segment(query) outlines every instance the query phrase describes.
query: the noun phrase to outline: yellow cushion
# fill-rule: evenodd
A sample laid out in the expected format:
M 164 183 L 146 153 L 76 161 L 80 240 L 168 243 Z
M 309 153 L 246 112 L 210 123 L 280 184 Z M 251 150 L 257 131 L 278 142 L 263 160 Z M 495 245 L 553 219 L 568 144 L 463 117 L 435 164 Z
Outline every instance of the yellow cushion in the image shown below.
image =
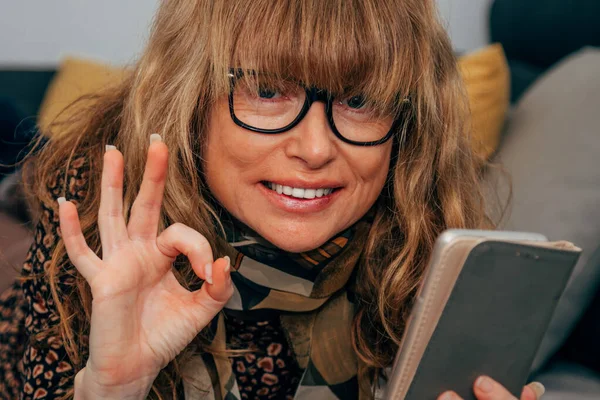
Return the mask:
M 510 87 L 510 78 L 509 69 L 503 49 L 500 44 L 494 44 L 473 53 L 465 55 L 459 59 L 459 67 L 465 82 L 470 104 L 472 115 L 473 144 L 475 152 L 487 159 L 493 154 L 498 146 L 503 125 L 509 107 Z
M 503 123 L 509 104 L 509 72 L 502 46 L 497 44 L 459 58 L 459 66 L 465 82 L 472 112 L 473 142 L 475 151 L 486 159 L 495 151 L 498 144 Z M 42 131 L 46 132 L 49 125 L 60 114 L 59 121 L 72 115 L 76 108 L 61 114 L 63 110 L 80 96 L 98 91 L 118 82 L 124 77 L 126 70 L 91 61 L 74 58 L 67 58 L 61 64 L 58 73 L 50 85 L 40 109 L 39 122 Z M 55 128 L 54 134 L 60 134 Z
M 121 68 L 111 67 L 101 63 L 77 58 L 65 58 L 61 63 L 56 74 L 47 90 L 40 108 L 38 122 L 42 132 L 47 133 L 49 125 L 55 121 L 62 121 L 73 115 L 77 108 L 70 108 L 63 112 L 66 108 L 81 96 L 99 91 L 119 82 L 125 75 L 125 70 Z M 62 132 L 54 130 L 51 134 L 59 134 Z

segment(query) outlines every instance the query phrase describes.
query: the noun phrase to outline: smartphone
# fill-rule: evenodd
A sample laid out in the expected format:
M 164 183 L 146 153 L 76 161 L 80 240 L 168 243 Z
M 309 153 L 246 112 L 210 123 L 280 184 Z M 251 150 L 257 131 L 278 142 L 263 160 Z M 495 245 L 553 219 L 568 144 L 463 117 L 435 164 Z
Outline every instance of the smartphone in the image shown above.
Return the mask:
M 450 230 L 443 233 L 437 240 L 423 281 L 420 287 L 389 378 L 384 398 L 392 400 L 416 400 L 435 399 L 446 390 L 453 390 L 466 400 L 475 400 L 472 390 L 475 379 L 481 375 L 488 375 L 501 383 L 518 398 L 527 380 L 532 363 L 555 308 L 581 252 L 574 244 L 565 241 L 549 242 L 542 234 L 502 231 Z

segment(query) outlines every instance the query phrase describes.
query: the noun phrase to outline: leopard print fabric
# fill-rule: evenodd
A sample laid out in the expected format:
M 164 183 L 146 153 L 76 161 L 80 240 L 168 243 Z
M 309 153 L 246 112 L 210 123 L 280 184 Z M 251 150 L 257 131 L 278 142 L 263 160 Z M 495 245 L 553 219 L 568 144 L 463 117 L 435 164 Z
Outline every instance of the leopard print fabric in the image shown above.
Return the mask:
M 0 297 L 0 398 L 13 399 L 17 399 L 19 395 L 20 383 L 19 376 L 21 372 L 17 361 L 23 353 L 25 349 L 24 344 L 26 340 L 24 325 L 27 308 L 20 283 L 15 281 L 15 284 L 4 292 Z
M 49 328 L 58 326 L 59 320 L 58 313 L 50 292 L 50 286 L 44 274 L 48 266 L 57 241 L 60 235 L 57 204 L 41 204 L 42 211 L 35 232 L 34 241 L 28 253 L 22 270 L 23 282 L 17 283 L 0 297 L 0 399 L 52 399 L 62 397 L 72 388 L 76 369 L 68 356 L 60 335 L 49 333 Z M 228 317 L 228 342 L 232 348 L 255 350 L 243 359 L 233 358 L 232 363 L 243 399 L 287 399 L 293 397 L 302 372 L 293 358 L 293 354 L 277 321 L 261 321 L 250 323 Z M 65 173 L 57 173 L 48 189 L 54 198 L 64 196 L 76 204 L 85 198 L 89 169 L 84 157 L 73 159 L 66 177 L 66 193 L 62 192 L 65 182 Z M 73 291 L 75 268 L 67 261 L 64 267 L 74 274 L 63 274 L 58 285 L 59 295 L 67 295 Z
M 279 399 L 292 400 L 299 384 L 302 372 L 296 361 L 292 350 L 287 341 L 278 317 L 267 320 L 249 320 L 237 318 L 226 314 L 226 322 L 227 342 L 231 349 L 252 351 L 241 356 L 231 358 L 232 368 L 236 377 L 242 399 Z
M 50 399 L 62 397 L 72 387 L 75 373 L 74 367 L 67 355 L 61 337 L 54 333 L 49 333 L 49 328 L 57 326 L 60 319 L 50 292 L 50 287 L 44 273 L 48 266 L 59 236 L 57 204 L 41 204 L 41 210 L 34 236 L 34 241 L 30 248 L 22 269 L 23 283 L 17 283 L 0 298 L 0 313 L 2 320 L 0 327 L 1 356 L 0 365 L 0 399 Z M 48 189 L 50 194 L 56 198 L 63 196 L 77 204 L 86 195 L 85 186 L 89 172 L 84 157 L 73 159 L 70 168 L 66 175 L 66 193 L 62 192 L 65 181 L 65 174 L 57 171 Z M 59 293 L 66 294 L 71 290 L 74 281 L 72 276 L 66 275 L 58 284 Z M 74 270 L 73 265 L 67 264 L 66 268 Z

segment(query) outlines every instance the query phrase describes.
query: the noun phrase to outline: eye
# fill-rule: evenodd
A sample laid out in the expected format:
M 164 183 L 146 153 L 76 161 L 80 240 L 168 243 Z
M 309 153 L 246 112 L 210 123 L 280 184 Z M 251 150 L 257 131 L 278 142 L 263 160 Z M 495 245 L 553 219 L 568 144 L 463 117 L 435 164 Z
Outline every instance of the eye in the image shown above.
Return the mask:
M 355 110 L 362 109 L 366 104 L 366 100 L 363 95 L 358 95 L 346 99 L 339 102 L 343 105 L 347 105 L 346 106 L 352 109 L 357 109 Z
M 260 98 L 269 99 L 275 98 L 278 94 L 278 91 L 274 89 L 266 87 L 260 87 L 258 91 L 258 95 Z

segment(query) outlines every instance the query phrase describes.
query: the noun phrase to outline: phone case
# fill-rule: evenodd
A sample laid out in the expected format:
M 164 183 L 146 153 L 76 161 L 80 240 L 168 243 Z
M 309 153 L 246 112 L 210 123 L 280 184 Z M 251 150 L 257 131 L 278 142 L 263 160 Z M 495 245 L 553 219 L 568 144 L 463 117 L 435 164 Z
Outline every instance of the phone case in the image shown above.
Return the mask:
M 546 242 L 541 235 L 500 232 L 453 231 L 439 237 L 424 281 L 416 297 L 414 307 L 397 355 L 384 398 L 392 400 L 417 400 L 436 399 L 444 391 L 453 390 L 465 399 L 476 400 L 472 391 L 473 383 L 479 375 L 488 375 L 500 382 L 518 398 L 527 380 L 532 362 L 560 296 L 579 257 L 581 250 L 568 242 Z

